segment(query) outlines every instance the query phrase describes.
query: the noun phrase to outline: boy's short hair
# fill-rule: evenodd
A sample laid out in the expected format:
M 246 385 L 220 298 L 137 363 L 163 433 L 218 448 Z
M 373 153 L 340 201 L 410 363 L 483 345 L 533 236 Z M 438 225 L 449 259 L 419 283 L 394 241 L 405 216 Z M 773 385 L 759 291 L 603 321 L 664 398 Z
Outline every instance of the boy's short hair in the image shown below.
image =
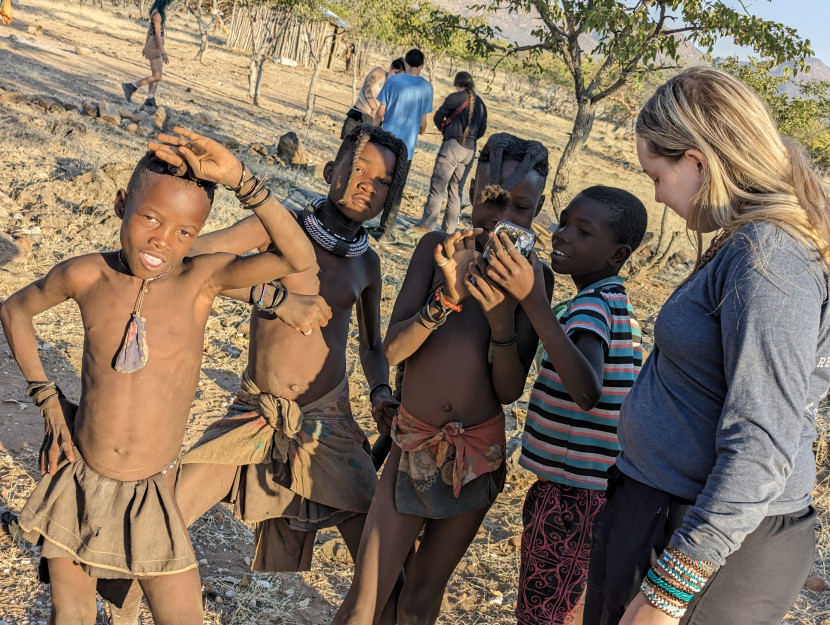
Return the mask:
M 403 57 L 395 58 L 391 63 L 391 69 L 396 71 L 405 72 L 405 62 Z
M 506 201 L 508 196 L 504 193 L 510 191 L 532 171 L 536 172 L 541 178 L 544 184 L 549 172 L 548 149 L 539 142 L 534 140 L 525 140 L 508 133 L 498 133 L 490 136 L 482 149 L 478 159 L 480 167 L 489 164 L 489 185 L 482 193 L 482 201 Z M 502 165 L 504 161 L 514 161 L 520 164 L 508 178 L 500 182 Z
M 576 196 L 590 199 L 607 207 L 609 214 L 607 222 L 613 233 L 616 243 L 629 246 L 633 252 L 640 244 L 645 234 L 647 226 L 647 212 L 643 203 L 634 195 L 620 188 L 598 185 L 584 189 Z
M 395 167 L 384 208 L 384 210 L 388 210 L 394 201 L 397 193 L 405 183 L 406 177 L 406 168 L 408 157 L 406 146 L 402 140 L 372 124 L 361 124 L 354 127 L 345 137 L 335 157 L 335 165 L 351 156 L 352 170 L 346 186 L 347 190 L 350 187 L 357 159 L 367 143 L 371 142 L 383 148 L 388 148 L 396 157 Z
M 211 204 L 213 203 L 216 187 L 215 183 L 195 179 L 188 168 L 184 175 L 180 175 L 176 168 L 158 158 L 153 151 L 148 151 L 139 161 L 134 169 L 128 184 L 126 192 L 128 196 L 138 192 L 148 184 L 150 179 L 149 174 L 167 175 L 177 179 L 183 183 L 196 186 L 204 190 Z
M 424 65 L 425 59 L 424 54 L 418 49 L 412 49 L 406 53 L 405 58 L 405 62 L 411 67 L 420 67 Z

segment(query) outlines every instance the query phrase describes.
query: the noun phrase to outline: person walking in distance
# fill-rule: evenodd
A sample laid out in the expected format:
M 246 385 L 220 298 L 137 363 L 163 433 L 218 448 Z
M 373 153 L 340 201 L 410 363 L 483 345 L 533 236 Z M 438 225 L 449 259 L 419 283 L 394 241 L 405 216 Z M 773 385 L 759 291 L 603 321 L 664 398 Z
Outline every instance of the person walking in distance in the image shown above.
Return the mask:
M 443 142 L 438 152 L 431 179 L 429 192 L 421 219 L 414 229 L 423 232 L 434 231 L 445 195 L 447 200 L 446 210 L 440 230 L 451 232 L 458 227 L 461 208 L 461 193 L 475 157 L 476 141 L 485 135 L 487 124 L 487 109 L 481 98 L 475 93 L 473 77 L 467 72 L 457 72 L 454 81 L 455 91 L 449 95 L 434 115 L 434 125 L 443 132 Z
M 408 160 L 405 180 L 411 166 L 418 136 L 426 131 L 428 114 L 432 112 L 433 86 L 420 75 L 424 65 L 424 55 L 419 49 L 411 49 L 405 56 L 405 73 L 388 78 L 378 97 L 379 106 L 374 118 L 375 125 L 383 125 L 384 129 L 405 142 L 408 152 Z M 394 243 L 396 239 L 392 231 L 396 222 L 402 201 L 403 184 L 398 190 L 394 201 L 384 211 L 378 228 L 373 231 L 381 243 Z
M 150 63 L 151 75 L 134 82 L 121 83 L 126 101 L 131 102 L 133 96 L 138 89 L 144 86 L 148 86 L 148 94 L 142 108 L 156 108 L 155 94 L 162 77 L 162 70 L 163 64 L 169 64 L 169 59 L 164 49 L 165 39 L 166 8 L 171 4 L 172 0 L 154 0 L 150 10 L 150 24 L 142 54 Z

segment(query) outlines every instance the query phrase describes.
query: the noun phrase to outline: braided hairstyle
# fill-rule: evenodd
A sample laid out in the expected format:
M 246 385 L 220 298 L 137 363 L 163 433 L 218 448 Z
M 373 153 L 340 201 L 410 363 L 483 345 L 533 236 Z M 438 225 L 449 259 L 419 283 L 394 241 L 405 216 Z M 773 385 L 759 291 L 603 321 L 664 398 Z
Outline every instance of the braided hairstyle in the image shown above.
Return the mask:
M 525 140 L 508 133 L 497 133 L 489 137 L 479 156 L 479 167 L 489 164 L 489 184 L 475 201 L 495 203 L 505 205 L 509 203 L 510 191 L 526 177 L 533 170 L 545 181 L 549 173 L 548 150 L 540 142 L 533 140 Z M 520 164 L 505 181 L 500 182 L 502 165 L 504 161 L 514 161 Z
M 458 88 L 463 88 L 467 92 L 468 98 L 468 107 L 467 123 L 459 140 L 462 145 L 464 145 L 469 132 L 474 112 L 476 95 L 474 89 L 475 85 L 471 74 L 467 72 L 461 71 L 456 74 L 453 85 Z
M 351 187 L 353 181 L 358 160 L 363 149 L 367 143 L 373 143 L 380 147 L 389 149 L 396 157 L 395 167 L 384 208 L 385 211 L 390 209 L 398 192 L 405 183 L 406 169 L 408 158 L 407 148 L 403 141 L 379 127 L 369 124 L 360 124 L 351 130 L 344 139 L 335 158 L 335 164 L 351 155 L 352 163 L 350 174 L 346 184 L 347 189 Z

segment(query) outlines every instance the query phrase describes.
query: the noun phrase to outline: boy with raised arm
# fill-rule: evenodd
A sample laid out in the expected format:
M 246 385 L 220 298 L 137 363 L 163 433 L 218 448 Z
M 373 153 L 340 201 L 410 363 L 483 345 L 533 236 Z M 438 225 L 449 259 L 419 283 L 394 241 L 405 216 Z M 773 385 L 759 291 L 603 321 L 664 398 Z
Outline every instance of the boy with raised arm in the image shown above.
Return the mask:
M 528 490 L 524 506 L 520 575 L 516 614 L 519 625 L 562 625 L 581 621 L 580 610 L 586 582 L 593 529 L 605 498 L 608 471 L 618 454 L 617 425 L 620 408 L 642 365 L 641 332 L 618 271 L 640 244 L 647 226 L 647 212 L 641 201 L 625 190 L 596 185 L 580 192 L 561 213 L 552 241 L 551 266 L 556 273 L 570 275 L 578 292 L 557 317 L 546 299 L 541 265 L 534 256 L 530 261 L 510 250 L 487 264 L 479 263 L 478 282 L 483 270 L 487 283 L 494 283 L 520 302 L 547 350 L 531 395 L 519 463 L 540 478 Z
M 396 576 L 422 527 L 423 540 L 408 567 L 397 605 L 398 623 L 429 624 L 437 619 L 446 583 L 503 485 L 505 439 L 503 406 L 521 396 L 538 339 L 526 315 L 517 306 L 517 302 L 497 289 L 477 289 L 467 278 L 475 248 L 483 248 L 497 223 L 505 219 L 528 229 L 544 202 L 543 190 L 548 170 L 548 151 L 537 141 L 526 141 L 508 134 L 496 134 L 484 146 L 470 191 L 474 229 L 449 235 L 438 232 L 425 234 L 414 253 L 401 291 L 396 302 L 383 348 L 391 364 L 406 362 L 401 404 L 392 428 L 393 445 L 367 518 L 351 587 L 333 622 L 339 624 L 366 625 L 376 621 L 395 584 Z
M 194 554 L 175 499 L 181 443 L 199 375 L 205 326 L 214 297 L 222 290 L 244 287 L 306 269 L 313 261 L 312 250 L 293 218 L 270 194 L 263 181 L 252 176 L 233 155 L 213 141 L 184 129 L 175 129 L 187 138 L 174 152 L 155 144 L 157 154 L 148 153 L 139 161 L 126 190 L 117 192 L 114 211 L 122 218 L 120 251 L 88 254 L 63 261 L 42 278 L 7 298 L 0 313 L 9 346 L 29 384 L 28 392 L 44 416 L 46 433 L 40 459 L 43 476 L 17 520 L 28 540 L 41 541 L 51 583 L 52 623 L 94 623 L 96 616 L 96 578 L 138 578 L 156 622 L 174 625 L 202 623 L 201 589 Z M 44 371 L 38 355 L 32 317 L 70 298 L 81 310 L 85 331 L 81 394 L 76 413 Z M 223 253 L 184 258 L 208 216 L 216 182 L 234 188 L 243 205 L 252 209 L 277 244 L 273 251 L 246 257 Z M 167 161 L 172 157 L 183 164 L 171 171 Z

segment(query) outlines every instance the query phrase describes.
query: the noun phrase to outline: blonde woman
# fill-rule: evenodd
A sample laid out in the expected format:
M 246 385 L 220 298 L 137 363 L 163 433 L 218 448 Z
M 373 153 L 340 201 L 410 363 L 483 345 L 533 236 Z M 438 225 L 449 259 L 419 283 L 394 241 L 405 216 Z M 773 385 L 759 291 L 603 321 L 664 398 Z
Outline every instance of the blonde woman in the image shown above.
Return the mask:
M 698 242 L 698 259 L 692 275 L 669 298 L 655 322 L 655 347 L 621 409 L 618 432 L 622 451 L 609 481 L 607 507 L 602 513 L 591 557 L 585 619 L 590 624 L 779 625 L 807 577 L 814 557 L 814 511 L 810 505 L 815 469 L 812 447 L 816 407 L 830 385 L 830 310 L 828 306 L 828 270 L 830 266 L 828 194 L 798 145 L 782 138 L 760 100 L 742 82 L 716 69 L 692 67 L 661 86 L 640 112 L 636 126 L 638 157 L 645 173 L 654 181 L 655 197 L 685 219 Z M 711 246 L 700 255 L 702 233 L 718 232 Z
M 165 37 L 166 10 L 173 0 L 154 0 L 150 10 L 150 22 L 142 54 L 150 63 L 151 75 L 135 82 L 128 82 L 122 83 L 125 99 L 130 103 L 135 92 L 142 86 L 148 86 L 148 92 L 147 97 L 142 107 L 156 109 L 155 93 L 162 78 L 162 66 L 169 63 L 169 59 L 164 49 Z

